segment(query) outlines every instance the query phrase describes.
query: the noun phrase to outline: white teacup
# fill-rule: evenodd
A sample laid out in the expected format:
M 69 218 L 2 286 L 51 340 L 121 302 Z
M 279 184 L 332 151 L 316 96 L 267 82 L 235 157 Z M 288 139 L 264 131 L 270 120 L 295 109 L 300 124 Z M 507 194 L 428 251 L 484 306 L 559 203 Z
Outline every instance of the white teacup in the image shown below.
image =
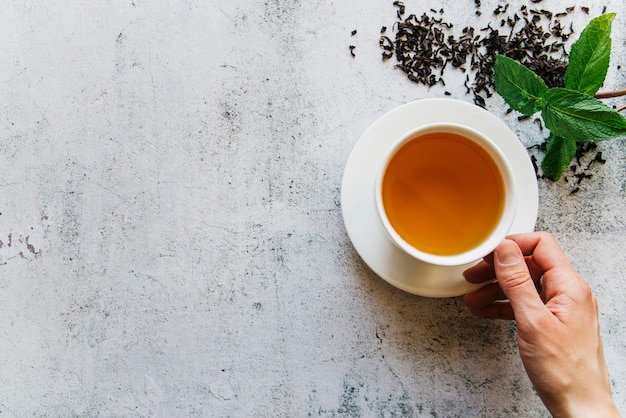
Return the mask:
M 435 123 L 422 126 L 405 134 L 394 143 L 379 168 L 375 185 L 375 197 L 378 214 L 388 236 L 397 247 L 414 258 L 430 264 L 442 266 L 457 266 L 475 262 L 494 250 L 509 232 L 515 216 L 517 200 L 513 170 L 504 155 L 491 139 L 470 127 L 453 123 Z

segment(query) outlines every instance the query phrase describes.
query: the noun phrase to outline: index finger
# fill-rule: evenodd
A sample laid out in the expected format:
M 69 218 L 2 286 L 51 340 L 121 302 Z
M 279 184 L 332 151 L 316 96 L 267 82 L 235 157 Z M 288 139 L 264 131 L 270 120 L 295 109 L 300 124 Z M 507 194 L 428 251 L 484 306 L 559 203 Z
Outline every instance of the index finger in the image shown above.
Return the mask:
M 482 259 L 479 263 L 469 268 L 463 272 L 463 275 L 466 280 L 471 283 L 479 283 L 484 282 L 490 280 L 495 280 L 495 272 L 493 264 L 488 262 Z

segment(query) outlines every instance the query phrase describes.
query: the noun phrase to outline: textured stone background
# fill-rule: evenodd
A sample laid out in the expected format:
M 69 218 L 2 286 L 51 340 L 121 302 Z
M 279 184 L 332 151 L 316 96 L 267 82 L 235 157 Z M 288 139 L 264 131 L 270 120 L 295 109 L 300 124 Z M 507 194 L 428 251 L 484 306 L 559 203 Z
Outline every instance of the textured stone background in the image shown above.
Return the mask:
M 339 201 L 343 167 L 355 142 L 370 123 L 395 106 L 418 98 L 443 97 L 443 87 L 427 89 L 409 82 L 392 64 L 380 62 L 379 29 L 396 21 L 392 0 L 302 1 L 297 0 L 231 1 L 108 0 L 93 2 L 0 0 L 0 36 L 0 416 L 493 416 L 543 417 L 549 415 L 531 388 L 517 354 L 514 323 L 484 321 L 470 316 L 459 298 L 426 299 L 401 292 L 374 275 L 357 256 L 344 230 Z M 570 195 L 571 183 L 540 181 L 539 229 L 553 231 L 599 298 L 602 330 L 616 403 L 626 412 L 626 261 L 624 140 L 600 144 L 608 163 L 597 166 L 578 194 Z M 626 87 L 625 65 L 626 15 L 624 0 L 608 0 L 591 6 L 590 16 L 600 14 L 603 5 L 615 13 L 613 59 L 605 89 Z M 444 6 L 446 21 L 485 25 L 498 2 L 483 0 L 481 19 L 474 19 L 474 1 L 406 1 L 407 11 L 416 13 Z M 546 136 L 531 122 L 519 123 L 497 96 L 487 103 L 529 146 Z M 454 97 L 468 101 L 461 79 L 445 87 Z M 573 26 L 580 31 L 591 17 L 577 10 Z M 554 0 L 544 6 L 556 12 L 572 4 Z M 356 58 L 349 55 L 349 44 L 355 45 Z

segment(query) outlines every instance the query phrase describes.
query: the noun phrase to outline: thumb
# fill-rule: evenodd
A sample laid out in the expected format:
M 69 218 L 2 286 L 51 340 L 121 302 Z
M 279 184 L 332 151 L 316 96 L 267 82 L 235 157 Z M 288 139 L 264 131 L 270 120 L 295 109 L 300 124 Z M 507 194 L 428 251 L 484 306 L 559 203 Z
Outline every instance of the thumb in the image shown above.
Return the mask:
M 506 239 L 495 249 L 494 263 L 495 271 L 497 280 L 503 292 L 509 300 L 516 319 L 527 314 L 532 310 L 539 309 L 544 310 L 545 306 L 538 293 L 527 266 L 523 255 L 518 245 L 513 241 Z

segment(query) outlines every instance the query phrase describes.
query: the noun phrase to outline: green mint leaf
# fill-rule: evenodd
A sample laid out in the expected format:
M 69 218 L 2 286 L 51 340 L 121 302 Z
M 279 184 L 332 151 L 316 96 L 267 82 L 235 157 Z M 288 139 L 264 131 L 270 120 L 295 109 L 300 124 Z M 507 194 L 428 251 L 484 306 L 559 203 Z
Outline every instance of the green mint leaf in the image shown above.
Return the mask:
M 611 39 L 610 37 L 612 22 L 615 16 L 614 12 L 594 18 L 582 32 L 578 40 L 573 44 L 569 57 L 569 62 L 565 77 L 565 87 L 571 89 L 593 96 L 600 88 L 603 84 L 609 67 L 611 44 Z
M 548 89 L 544 81 L 532 71 L 521 64 L 509 58 L 502 55 L 497 55 L 494 67 L 494 81 L 496 90 L 504 99 L 511 108 L 525 115 L 531 115 L 542 109 L 543 102 L 541 99 L 544 96 Z
M 551 133 L 547 141 L 545 154 L 542 163 L 542 169 L 545 175 L 551 180 L 556 181 L 560 178 L 567 167 L 576 154 L 577 146 L 575 141 Z
M 614 138 L 626 134 L 626 119 L 622 115 L 600 101 L 588 95 L 573 90 L 560 88 L 549 89 L 544 98 L 547 104 L 542 111 L 542 117 L 547 128 L 555 135 L 565 137 L 574 142 L 594 142 Z

